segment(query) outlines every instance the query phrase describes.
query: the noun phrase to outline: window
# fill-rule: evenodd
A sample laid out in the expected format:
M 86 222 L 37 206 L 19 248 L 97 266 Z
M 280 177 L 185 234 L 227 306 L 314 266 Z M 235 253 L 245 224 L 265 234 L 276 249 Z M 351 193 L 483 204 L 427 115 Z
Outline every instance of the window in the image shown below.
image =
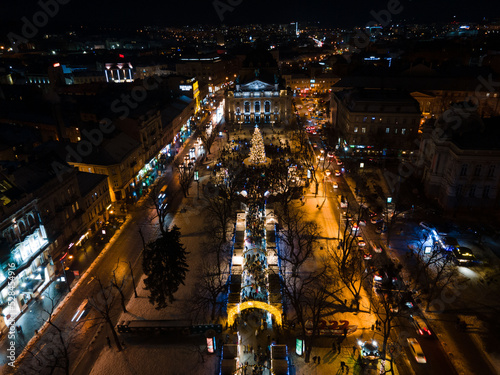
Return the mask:
M 483 198 L 487 199 L 488 197 L 489 199 L 490 186 L 485 186 L 483 189 Z
M 495 166 L 493 165 L 492 164 L 489 168 L 488 173 L 488 177 L 494 177 L 495 171 Z
M 270 113 L 271 109 L 271 103 L 268 101 L 265 102 L 265 107 L 264 109 L 266 113 Z
M 389 134 L 390 132 L 390 128 L 386 128 L 386 134 Z
M 460 176 L 466 176 L 467 174 L 468 165 L 466 164 L 462 164 L 461 170 L 460 172 Z
M 457 185 L 456 194 L 457 197 L 460 197 L 462 194 L 463 189 L 463 185 Z
M 249 102 L 245 102 L 244 105 L 244 109 L 245 113 L 249 113 L 250 111 L 250 104 Z
M 354 133 L 357 133 L 358 131 L 358 127 L 354 127 Z
M 258 102 L 255 102 L 254 106 L 256 114 L 257 113 L 259 113 L 261 109 L 261 105 L 260 101 L 256 101 Z
M 237 107 L 236 110 L 236 114 L 239 115 L 240 115 L 241 111 L 240 107 Z
M 363 122 L 366 122 L 367 121 L 367 117 L 364 117 L 363 120 Z
M 396 127 L 395 132 L 396 135 L 398 133 L 398 129 Z
M 474 185 L 472 185 L 469 190 L 469 197 L 473 198 L 474 196 L 475 198 L 476 186 Z
M 480 176 L 482 167 L 481 165 L 478 165 L 475 167 L 474 176 Z
M 362 133 L 365 134 L 366 133 L 366 129 L 364 126 L 362 129 Z
M 404 128 L 401 130 L 401 134 L 404 135 L 406 134 L 406 128 Z

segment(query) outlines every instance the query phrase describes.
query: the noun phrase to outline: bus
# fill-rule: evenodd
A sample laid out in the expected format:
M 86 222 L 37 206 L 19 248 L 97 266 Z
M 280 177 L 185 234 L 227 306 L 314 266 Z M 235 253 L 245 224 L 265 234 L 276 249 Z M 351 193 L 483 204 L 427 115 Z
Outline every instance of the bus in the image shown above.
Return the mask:
M 167 196 L 167 189 L 168 185 L 166 183 L 160 190 L 158 196 L 158 204 L 160 209 L 166 209 L 167 205 L 168 205 Z
M 341 195 L 340 194 L 338 198 L 339 200 L 340 208 L 347 208 L 348 206 L 348 202 L 345 196 Z

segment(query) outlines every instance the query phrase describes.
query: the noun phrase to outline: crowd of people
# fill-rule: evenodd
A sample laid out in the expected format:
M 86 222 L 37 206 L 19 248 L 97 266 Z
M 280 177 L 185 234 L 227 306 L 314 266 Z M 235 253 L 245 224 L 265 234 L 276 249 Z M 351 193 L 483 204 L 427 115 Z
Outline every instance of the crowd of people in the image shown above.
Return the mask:
M 246 218 L 246 238 L 244 250 L 244 260 L 241 297 L 241 301 L 256 300 L 266 302 L 268 298 L 267 287 L 267 264 L 264 221 L 265 219 L 264 208 L 256 204 L 249 206 Z

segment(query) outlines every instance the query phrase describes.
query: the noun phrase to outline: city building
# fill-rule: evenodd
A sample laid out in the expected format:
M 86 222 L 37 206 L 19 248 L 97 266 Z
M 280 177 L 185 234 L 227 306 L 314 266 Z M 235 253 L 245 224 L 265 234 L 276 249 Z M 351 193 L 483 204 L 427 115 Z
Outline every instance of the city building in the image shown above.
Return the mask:
M 333 85 L 341 79 L 333 73 L 324 73 L 314 74 L 312 75 L 299 73 L 297 74 L 286 74 L 282 76 L 286 81 L 286 86 L 296 93 L 304 94 L 321 93 L 326 93 L 330 91 Z
M 79 241 L 89 238 L 91 234 L 96 232 L 110 217 L 111 199 L 109 188 L 108 180 L 107 176 L 93 173 L 78 172 L 77 177 L 80 193 L 79 206 L 83 212 L 82 228 L 79 233 L 83 233 Z
M 386 155 L 415 148 L 413 143 L 417 138 L 421 115 L 418 102 L 405 92 L 397 90 L 367 90 L 353 89 L 336 92 L 332 92 L 331 101 L 331 107 L 332 125 L 337 132 L 340 140 L 340 146 L 346 150 L 353 149 L 360 152 L 373 152 Z
M 422 179 L 427 197 L 433 199 L 444 209 L 448 211 L 474 210 L 491 211 L 499 207 L 498 191 L 500 179 L 500 117 L 482 119 L 475 113 L 466 113 L 462 106 L 455 106 L 447 116 L 442 116 L 437 120 L 429 120 L 424 124 L 419 153 L 422 164 Z M 454 120 L 446 122 L 446 118 Z
M 284 80 L 278 75 L 277 62 L 272 54 L 268 51 L 261 48 L 257 48 L 247 55 L 240 73 L 232 86 L 227 88 L 225 94 L 225 118 L 227 123 L 232 124 L 257 124 L 261 123 L 274 124 L 289 124 L 291 120 L 292 114 L 291 104 L 292 100 L 292 92 L 286 88 Z
M 78 158 L 74 156 L 78 149 L 78 145 L 70 145 L 66 147 L 73 150 L 70 154 L 68 163 L 83 172 L 93 173 L 108 176 L 109 189 L 112 203 L 123 200 L 132 201 L 141 194 L 142 188 L 136 179 L 140 171 L 144 165 L 144 160 L 142 154 L 142 146 L 140 142 L 135 140 L 123 132 L 121 132 L 108 139 L 104 140 L 101 145 L 95 147 L 89 155 L 79 155 Z
M 238 124 L 262 123 L 273 124 L 280 123 L 289 124 L 292 115 L 291 104 L 291 92 L 287 90 L 279 84 L 277 77 L 274 83 L 270 83 L 263 81 L 257 76 L 254 80 L 242 84 L 237 80 L 233 89 L 227 89 L 225 97 L 225 115 L 227 123 Z
M 422 123 L 429 118 L 438 118 L 453 103 L 472 100 L 480 116 L 489 117 L 500 115 L 500 94 L 489 86 L 486 79 L 478 80 L 477 75 L 470 77 L 465 76 L 453 77 L 447 77 L 439 74 L 428 67 L 420 64 L 410 68 L 399 76 L 348 76 L 335 83 L 331 90 L 336 91 L 355 88 L 378 89 L 387 89 L 404 90 L 410 93 L 413 98 L 418 101 L 422 115 Z
M 176 74 L 183 76 L 194 77 L 200 82 L 201 86 L 207 85 L 209 93 L 213 93 L 221 89 L 226 81 L 230 78 L 232 73 L 227 70 L 228 66 L 223 58 L 216 54 L 208 54 L 204 55 L 195 55 L 182 57 L 176 67 Z
M 39 213 L 38 200 L 31 194 L 24 194 L 22 190 L 15 186 L 5 174 L 0 173 L 0 332 L 4 332 L 7 328 L 26 307 L 28 303 L 36 292 L 49 282 L 56 272 L 54 265 L 51 261 L 50 243 Z

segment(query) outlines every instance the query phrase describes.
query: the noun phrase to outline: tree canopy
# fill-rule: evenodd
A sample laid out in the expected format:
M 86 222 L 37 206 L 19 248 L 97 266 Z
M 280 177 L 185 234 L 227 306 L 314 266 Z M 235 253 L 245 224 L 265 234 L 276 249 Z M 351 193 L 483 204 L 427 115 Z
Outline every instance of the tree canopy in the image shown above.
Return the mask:
M 146 290 L 150 292 L 149 299 L 150 303 L 154 305 L 156 309 L 160 309 L 164 308 L 175 300 L 174 295 L 177 291 L 180 285 L 184 285 L 186 274 L 188 270 L 188 265 L 186 261 L 187 252 L 180 240 L 181 233 L 179 227 L 175 226 L 171 229 L 167 230 L 154 241 L 150 242 L 145 248 L 143 254 L 143 268 L 144 272 L 147 277 L 144 281 Z

